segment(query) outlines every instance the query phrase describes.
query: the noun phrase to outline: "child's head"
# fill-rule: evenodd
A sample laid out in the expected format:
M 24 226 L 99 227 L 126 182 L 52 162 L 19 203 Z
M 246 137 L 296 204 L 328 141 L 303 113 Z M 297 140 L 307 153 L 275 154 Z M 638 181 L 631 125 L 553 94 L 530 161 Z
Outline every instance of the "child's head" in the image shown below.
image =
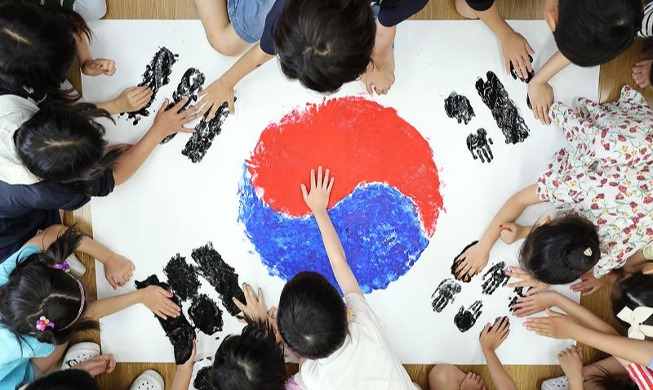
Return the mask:
M 117 150 L 106 154 L 107 143 L 104 139 L 105 128 L 94 120 L 98 117 L 110 118 L 110 114 L 104 110 L 98 109 L 92 104 L 84 103 L 72 104 L 54 103 L 40 110 L 16 131 L 15 141 L 19 157 L 24 165 L 31 173 L 45 181 L 64 184 L 83 192 L 87 190 L 85 184 L 99 177 L 114 161 L 121 152 Z
M 65 79 L 77 53 L 75 34 L 90 36 L 90 30 L 82 18 L 76 12 L 19 1 L 6 1 L 0 3 L 0 73 L 0 86 L 12 92 L 18 91 L 25 87 L 33 88 L 37 91 L 55 93 Z
M 295 276 L 284 286 L 280 298 L 277 317 L 279 331 L 285 343 L 295 352 L 304 358 L 313 359 L 318 359 L 327 357 L 340 348 L 344 343 L 348 330 L 348 322 L 346 306 L 338 291 L 332 286 L 323 275 L 313 272 L 301 272 Z
M 99 387 L 95 379 L 86 371 L 75 369 L 69 369 L 67 370 L 59 371 L 49 374 L 22 388 L 19 390 L 99 390 Z
M 522 267 L 537 280 L 549 284 L 564 284 L 572 282 L 591 269 L 598 262 L 600 255 L 598 234 L 594 225 L 586 219 L 573 215 L 567 215 L 555 219 L 551 222 L 534 227 L 526 239 L 520 251 L 520 262 Z
M 77 332 L 97 328 L 97 323 L 82 318 L 87 305 L 83 286 L 75 277 L 61 269 L 65 259 L 72 254 L 79 244 L 82 235 L 70 229 L 54 242 L 47 251 L 35 253 L 26 257 L 10 274 L 8 282 L 0 287 L 0 324 L 18 337 L 31 336 L 42 342 L 58 345 L 65 343 Z
M 549 21 L 554 31 L 554 38 L 561 53 L 574 64 L 581 66 L 596 66 L 607 62 L 616 57 L 624 51 L 633 43 L 640 28 L 643 15 L 641 0 L 559 0 L 558 9 L 558 19 Z
M 626 307 L 632 310 L 642 307 L 653 307 L 653 276 L 639 272 L 633 273 L 628 273 L 622 272 L 620 278 L 613 286 L 611 294 L 612 308 L 615 317 Z M 653 317 L 644 322 L 645 325 L 653 325 Z M 626 326 L 630 325 L 622 322 Z
M 277 343 L 273 329 L 265 321 L 249 322 L 240 335 L 233 335 L 226 337 L 217 350 L 213 366 L 209 374 L 210 380 L 214 387 L 221 390 L 283 390 L 286 377 L 283 349 Z
M 334 0 L 330 1 L 310 0 L 288 0 L 275 28 L 274 40 L 283 73 L 291 79 L 298 79 L 303 86 L 318 92 L 335 92 L 345 83 L 355 80 L 365 72 L 370 62 L 376 34 L 376 26 L 369 0 Z

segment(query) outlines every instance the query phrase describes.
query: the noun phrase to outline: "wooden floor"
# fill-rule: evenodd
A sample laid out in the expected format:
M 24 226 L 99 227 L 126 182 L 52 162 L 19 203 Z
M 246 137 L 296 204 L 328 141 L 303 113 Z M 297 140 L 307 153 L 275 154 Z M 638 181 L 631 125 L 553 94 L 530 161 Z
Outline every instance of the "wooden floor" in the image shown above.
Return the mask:
M 197 19 L 192 0 L 107 0 L 108 6 L 107 19 Z M 602 102 L 617 99 L 621 87 L 626 84 L 633 84 L 630 77 L 631 65 L 645 56 L 641 53 L 642 42 L 637 42 L 630 50 L 617 59 L 602 67 L 600 77 L 600 97 Z M 145 369 L 152 368 L 160 372 L 166 379 L 168 385 L 172 382 L 175 368 L 174 364 L 119 364 L 114 374 L 100 376 L 99 380 L 102 390 L 117 390 L 128 389 L 132 381 Z M 529 390 L 538 388 L 543 379 L 563 374 L 558 366 L 509 366 L 508 370 L 518 384 L 519 389 Z M 497 0 L 502 13 L 508 19 L 541 19 L 542 0 Z M 414 18 L 428 20 L 459 19 L 453 5 L 453 0 L 433 0 Z M 583 300 L 583 304 L 605 319 L 611 317 L 607 290 Z M 77 228 L 91 235 L 91 221 L 90 208 L 86 207 L 66 216 L 67 224 L 77 223 Z M 408 371 L 415 382 L 427 390 L 427 376 L 431 366 L 423 365 L 407 366 Z M 84 278 L 91 294 L 95 294 L 95 281 L 92 263 L 89 258 L 83 258 L 90 270 Z M 491 378 L 483 366 L 464 366 L 462 370 L 470 370 L 480 373 L 489 384 Z M 88 334 L 77 339 L 99 341 L 99 334 Z M 600 355 L 595 351 L 586 354 L 587 362 L 596 360 Z M 645 94 L 650 99 L 652 95 L 649 89 Z

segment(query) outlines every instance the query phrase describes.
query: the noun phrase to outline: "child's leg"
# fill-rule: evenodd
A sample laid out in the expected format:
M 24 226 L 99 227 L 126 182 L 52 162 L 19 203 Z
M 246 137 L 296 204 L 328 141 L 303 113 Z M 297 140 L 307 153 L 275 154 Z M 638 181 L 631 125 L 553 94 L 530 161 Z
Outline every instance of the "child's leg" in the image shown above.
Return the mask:
M 429 372 L 429 386 L 430 390 L 459 390 L 463 381 L 465 380 L 466 374 L 455 366 L 447 364 L 438 364 Z
M 107 11 L 106 0 L 75 0 L 73 7 L 74 11 L 78 13 L 87 21 L 91 21 L 98 20 L 104 17 Z
M 227 0 L 195 0 L 195 4 L 206 34 L 208 41 L 215 50 L 224 55 L 231 56 L 235 56 L 240 54 L 248 47 L 249 43 L 247 42 L 237 34 L 229 19 L 227 8 Z
M 478 17 L 473 9 L 467 4 L 465 0 L 455 0 L 455 6 L 458 13 L 463 17 L 469 19 L 478 19 Z
M 39 358 L 34 358 L 30 359 L 31 363 L 44 375 L 51 371 L 59 362 L 62 358 L 67 348 L 68 344 L 69 343 L 65 343 L 56 347 L 53 353 L 45 357 Z

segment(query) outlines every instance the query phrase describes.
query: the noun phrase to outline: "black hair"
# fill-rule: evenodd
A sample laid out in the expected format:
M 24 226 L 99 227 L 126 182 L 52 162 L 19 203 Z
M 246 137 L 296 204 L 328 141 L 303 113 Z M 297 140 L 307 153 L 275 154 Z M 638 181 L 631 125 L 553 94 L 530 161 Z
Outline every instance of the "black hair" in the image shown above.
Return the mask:
M 607 62 L 616 57 L 623 52 L 633 43 L 640 28 L 643 17 L 643 8 L 640 0 L 560 0 L 558 8 L 559 19 L 553 34 L 559 50 L 568 60 L 577 65 L 586 67 L 599 65 Z
M 355 80 L 364 73 L 370 63 L 376 35 L 376 26 L 369 0 L 288 0 L 280 16 L 274 31 L 274 40 L 282 71 L 289 79 L 298 79 L 302 85 L 312 90 L 324 93 L 337 91 L 344 83 Z
M 265 320 L 253 321 L 248 319 L 248 325 L 244 327 L 240 335 L 230 335 L 223 340 L 216 353 L 214 363 L 209 372 L 209 382 L 218 390 L 283 390 L 286 378 L 283 348 L 277 343 L 274 331 L 270 325 Z
M 101 118 L 111 119 L 110 113 L 89 103 L 66 104 L 59 102 L 53 102 L 40 110 L 15 132 L 15 142 L 20 160 L 31 173 L 45 181 L 63 184 L 77 192 L 90 195 L 88 183 L 100 177 L 114 162 L 121 153 L 120 149 L 105 153 L 107 143 L 104 138 L 105 128 L 94 119 Z
M 58 7 L 41 6 L 37 0 L 21 1 L 16 0 L 12 1 L 0 1 L 0 73 L 0 86 L 7 91 L 19 93 L 26 87 L 44 93 L 48 93 L 65 98 L 67 91 L 59 91 L 60 85 L 66 78 L 68 72 L 74 62 L 77 52 L 75 35 L 84 36 L 89 39 L 91 35 L 89 27 L 80 15 L 73 11 Z
M 638 386 L 631 380 L 628 374 L 614 375 L 609 372 L 599 364 L 597 367 L 601 374 L 590 375 L 585 382 L 589 382 L 604 390 L 638 390 Z
M 68 341 L 75 333 L 98 328 L 98 323 L 84 319 L 83 315 L 76 321 L 83 300 L 79 282 L 71 275 L 54 267 L 70 256 L 79 245 L 83 235 L 73 229 L 68 229 L 45 251 L 33 253 L 17 264 L 16 268 L 10 273 L 8 282 L 0 287 L 0 324 L 14 334 L 19 342 L 24 336 L 34 336 L 39 342 L 60 345 Z M 54 323 L 54 327 L 46 327 L 43 331 L 36 329 L 36 321 L 43 316 Z M 87 309 L 85 303 L 81 313 Z
M 313 272 L 301 272 L 293 277 L 283 288 L 280 298 L 277 317 L 279 331 L 285 343 L 302 357 L 310 359 L 318 359 L 327 357 L 343 345 L 348 331 L 348 323 L 346 307 L 338 291 L 321 274 Z
M 612 308 L 615 317 L 625 306 L 633 310 L 642 306 L 653 307 L 653 275 L 646 275 L 640 272 L 634 273 L 626 273 L 622 271 L 618 281 L 613 285 L 611 294 Z M 645 321 L 645 325 L 653 325 L 653 318 L 650 318 Z M 630 326 L 624 322 L 619 322 L 623 325 Z
M 27 386 L 25 390 L 99 390 L 99 386 L 93 376 L 86 371 L 72 368 L 67 370 L 59 371 L 47 375 L 35 381 Z
M 534 228 L 527 237 L 520 251 L 520 262 L 523 268 L 536 279 L 547 284 L 564 284 L 572 282 L 591 269 L 598 261 L 600 257 L 599 238 L 595 226 L 588 220 L 579 216 L 570 214 L 553 220 L 549 223 Z

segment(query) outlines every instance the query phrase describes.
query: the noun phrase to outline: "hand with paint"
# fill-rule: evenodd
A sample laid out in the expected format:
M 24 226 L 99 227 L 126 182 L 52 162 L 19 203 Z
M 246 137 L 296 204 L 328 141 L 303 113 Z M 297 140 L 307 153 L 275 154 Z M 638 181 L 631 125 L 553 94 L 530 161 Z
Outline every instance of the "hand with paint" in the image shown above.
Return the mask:
M 519 79 L 528 80 L 533 70 L 531 59 L 534 51 L 526 39 L 520 34 L 511 29 L 503 36 L 500 39 L 506 72 L 506 73 L 511 74 L 511 65 Z
M 507 245 L 511 245 L 517 241 L 526 238 L 531 231 L 532 227 L 523 226 L 515 223 L 504 223 L 499 225 L 499 227 L 501 230 L 500 235 L 500 239 Z
M 460 280 L 466 283 L 471 281 L 471 278 L 480 272 L 487 264 L 489 260 L 489 255 L 490 249 L 476 241 L 464 248 L 462 252 L 455 258 L 452 267 L 452 273 L 457 280 Z
M 549 317 L 531 318 L 526 321 L 524 325 L 528 330 L 536 333 L 539 335 L 557 339 L 574 339 L 574 333 L 578 328 L 582 329 L 579 324 L 575 322 L 572 318 L 567 315 L 547 309 L 546 312 Z
M 83 63 L 81 69 L 83 74 L 90 76 L 96 76 L 100 75 L 113 76 L 116 71 L 115 61 L 108 59 L 101 58 L 99 59 L 92 59 L 87 61 Z
M 532 295 L 545 290 L 549 287 L 548 285 L 539 281 L 535 279 L 529 274 L 520 267 L 509 267 L 506 273 L 508 276 L 520 279 L 520 281 L 508 284 L 508 287 L 514 288 L 521 287 L 527 287 L 528 289 L 527 295 Z
M 125 285 L 132 277 L 135 266 L 130 260 L 120 255 L 114 253 L 103 262 L 105 277 L 114 290 Z
M 615 280 L 617 274 L 613 272 L 600 278 L 596 278 L 593 273 L 593 269 L 591 269 L 580 277 L 580 281 L 574 284 L 570 287 L 572 291 L 579 292 L 584 296 L 593 294 L 598 291 L 604 287 L 611 285 Z
M 550 290 L 546 290 L 526 297 L 519 298 L 513 306 L 515 317 L 526 317 L 538 313 L 556 306 L 558 301 L 562 296 L 558 293 Z
M 480 335 L 480 344 L 485 355 L 486 352 L 494 352 L 508 337 L 510 330 L 510 323 L 508 317 L 502 317 L 496 319 L 494 324 L 487 323 Z
M 189 359 L 186 360 L 183 364 L 179 364 L 176 366 L 176 370 L 174 378 L 170 388 L 172 390 L 185 390 L 190 388 L 193 372 L 193 368 L 195 361 L 197 348 L 196 347 L 196 341 L 194 340 L 192 344 L 192 351 Z
M 550 124 L 549 112 L 554 100 L 554 96 L 553 89 L 549 83 L 540 83 L 533 80 L 528 85 L 528 98 L 530 102 L 530 106 L 533 111 L 535 118 L 539 120 L 543 124 Z
M 158 111 L 150 130 L 158 133 L 159 142 L 168 136 L 180 132 L 193 133 L 195 129 L 188 129 L 183 126 L 195 120 L 199 117 L 199 113 L 193 113 L 193 106 L 183 109 L 184 105 L 188 102 L 189 98 L 185 98 L 170 109 L 166 110 L 168 106 L 169 100 L 165 99 Z
M 137 291 L 140 295 L 140 302 L 153 312 L 157 316 L 165 320 L 169 317 L 178 317 L 181 313 L 181 308 L 170 299 L 173 295 L 173 293 L 161 287 L 152 285 Z
M 244 283 L 242 289 L 245 296 L 245 303 L 243 303 L 235 297 L 232 298 L 235 304 L 241 311 L 245 318 L 240 321 L 249 321 L 266 320 L 268 317 L 268 310 L 265 303 L 262 289 L 259 286 L 258 295 L 248 283 Z
M 314 169 L 311 170 L 310 179 L 310 191 L 308 191 L 304 183 L 300 184 L 304 200 L 312 212 L 317 215 L 318 213 L 326 211 L 328 206 L 330 193 L 333 187 L 335 178 L 330 176 L 330 170 L 328 169 L 323 173 L 322 167 L 320 166 L 317 173 L 317 177 Z
M 208 121 L 213 118 L 224 103 L 227 103 L 230 113 L 235 113 L 234 105 L 235 97 L 234 85 L 219 77 L 206 88 L 199 93 L 200 100 L 197 105 L 200 109 L 199 113 L 207 118 Z
M 568 348 L 562 351 L 558 354 L 558 360 L 561 367 L 566 376 L 570 386 L 570 389 L 583 389 L 583 378 L 584 356 L 583 349 L 576 345 Z
M 145 107 L 150 101 L 152 99 L 153 93 L 150 88 L 144 86 L 142 87 L 131 87 L 124 90 L 117 98 L 112 101 L 114 106 L 112 110 L 107 110 L 112 114 L 136 112 Z

